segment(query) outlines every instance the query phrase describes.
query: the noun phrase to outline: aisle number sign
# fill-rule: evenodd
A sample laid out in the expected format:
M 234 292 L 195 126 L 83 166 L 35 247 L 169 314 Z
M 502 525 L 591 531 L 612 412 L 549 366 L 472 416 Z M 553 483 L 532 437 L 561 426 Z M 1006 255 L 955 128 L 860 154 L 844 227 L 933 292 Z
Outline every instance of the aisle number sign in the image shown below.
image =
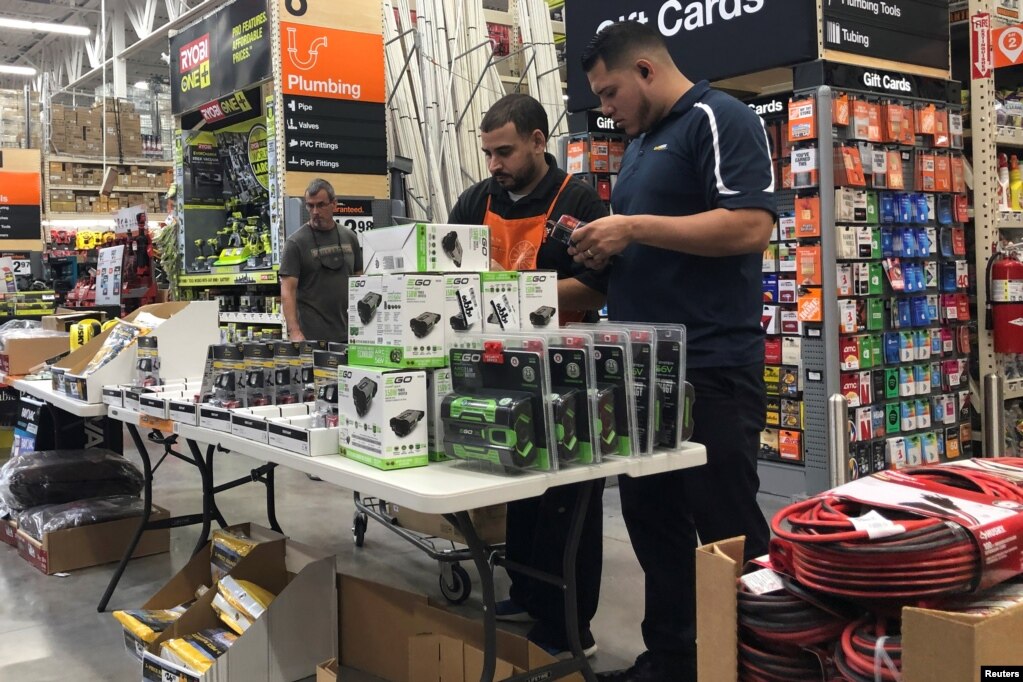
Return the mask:
M 1009 27 L 994 29 L 992 33 L 992 41 L 994 52 L 994 68 L 1002 68 L 1023 63 L 1023 25 L 1018 24 Z
M 294 95 L 381 103 L 385 101 L 383 58 L 383 39 L 381 35 L 281 21 L 281 57 L 283 77 L 283 92 L 288 95 Z

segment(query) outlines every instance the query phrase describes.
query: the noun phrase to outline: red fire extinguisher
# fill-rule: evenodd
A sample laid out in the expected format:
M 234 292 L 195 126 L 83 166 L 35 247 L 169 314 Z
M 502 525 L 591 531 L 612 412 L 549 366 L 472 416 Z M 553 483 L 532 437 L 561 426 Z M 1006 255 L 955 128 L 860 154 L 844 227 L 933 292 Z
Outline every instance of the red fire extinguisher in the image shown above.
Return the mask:
M 1023 354 L 1023 265 L 1017 252 L 1014 250 L 1008 253 L 1004 252 L 995 253 L 988 265 L 988 289 L 989 329 L 993 329 L 993 344 L 996 353 L 1008 353 Z

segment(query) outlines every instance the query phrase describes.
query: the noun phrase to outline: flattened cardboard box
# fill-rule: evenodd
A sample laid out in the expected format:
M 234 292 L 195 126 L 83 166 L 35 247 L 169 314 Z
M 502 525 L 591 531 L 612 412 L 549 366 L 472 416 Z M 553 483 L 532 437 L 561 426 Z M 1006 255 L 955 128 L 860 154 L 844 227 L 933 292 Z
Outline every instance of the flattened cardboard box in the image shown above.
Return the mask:
M 119 561 L 126 547 L 137 529 L 140 517 L 132 517 L 45 533 L 41 542 L 22 531 L 17 532 L 17 543 L 19 554 L 27 561 L 45 574 L 69 571 Z M 142 536 L 132 557 L 141 557 L 169 551 L 169 529 L 146 531 Z M 154 504 L 150 522 L 168 518 L 168 512 Z
M 400 527 L 463 544 L 467 542 L 462 533 L 440 514 L 429 514 L 416 511 L 391 503 L 387 503 L 387 514 L 395 519 Z M 469 512 L 473 524 L 482 541 L 489 545 L 501 544 L 505 541 L 507 506 L 502 504 L 474 509 Z
M 902 638 L 902 682 L 981 682 L 981 665 L 1023 666 L 1023 606 L 1017 606 L 991 616 L 979 616 L 908 607 L 903 609 Z M 697 638 L 699 679 L 717 682 L 737 682 L 737 614 L 736 579 L 741 573 L 744 538 L 738 537 L 697 548 Z

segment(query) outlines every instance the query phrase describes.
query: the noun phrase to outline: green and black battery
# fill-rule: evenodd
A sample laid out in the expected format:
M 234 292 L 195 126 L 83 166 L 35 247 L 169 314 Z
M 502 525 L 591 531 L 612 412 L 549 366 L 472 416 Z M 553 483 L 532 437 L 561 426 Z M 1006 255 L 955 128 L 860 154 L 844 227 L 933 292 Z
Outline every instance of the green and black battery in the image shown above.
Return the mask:
M 597 407 L 599 439 L 599 447 L 602 455 L 619 455 L 620 441 L 616 425 L 617 421 L 616 414 L 616 387 L 612 385 L 603 385 L 597 389 Z
M 534 463 L 539 453 L 535 442 L 533 416 L 533 396 L 525 392 L 507 391 L 496 391 L 482 389 L 469 393 L 452 393 L 445 397 L 441 406 L 441 417 L 444 424 L 445 451 L 448 456 L 464 459 L 482 459 L 513 468 L 527 467 Z
M 555 390 L 560 392 L 553 398 L 552 403 L 554 422 L 555 438 L 560 462 L 573 462 L 578 459 L 580 442 L 577 432 L 578 411 L 586 406 L 579 404 L 580 392 L 574 389 Z

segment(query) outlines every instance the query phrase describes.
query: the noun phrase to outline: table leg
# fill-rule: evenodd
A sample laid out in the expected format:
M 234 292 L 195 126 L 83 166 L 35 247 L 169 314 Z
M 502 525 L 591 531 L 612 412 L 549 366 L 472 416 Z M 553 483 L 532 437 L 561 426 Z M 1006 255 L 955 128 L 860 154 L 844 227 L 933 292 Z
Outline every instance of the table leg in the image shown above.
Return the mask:
M 468 512 L 464 511 L 453 515 L 456 522 L 465 539 L 474 563 L 480 576 L 483 595 L 484 638 L 484 656 L 483 667 L 480 678 L 481 682 L 493 682 L 496 666 L 496 631 L 495 596 L 493 568 L 487 555 L 487 548 L 477 533 Z
M 143 490 L 143 513 L 135 532 L 110 580 L 106 589 L 97 607 L 98 612 L 104 611 L 128 563 L 149 523 L 152 510 L 152 486 L 153 474 L 148 450 L 135 425 L 129 423 L 127 427 L 130 435 L 139 453 L 143 466 L 144 485 Z
M 200 533 L 193 551 L 193 556 L 203 549 L 206 543 L 211 529 L 212 511 L 214 507 L 212 460 L 214 445 L 207 445 L 207 455 L 205 459 L 198 444 L 195 440 L 187 439 L 188 446 L 199 469 L 202 481 L 202 525 Z
M 276 517 L 275 502 L 275 470 L 277 465 L 270 463 L 265 473 L 266 499 L 267 516 L 271 529 L 283 535 L 283 531 Z

